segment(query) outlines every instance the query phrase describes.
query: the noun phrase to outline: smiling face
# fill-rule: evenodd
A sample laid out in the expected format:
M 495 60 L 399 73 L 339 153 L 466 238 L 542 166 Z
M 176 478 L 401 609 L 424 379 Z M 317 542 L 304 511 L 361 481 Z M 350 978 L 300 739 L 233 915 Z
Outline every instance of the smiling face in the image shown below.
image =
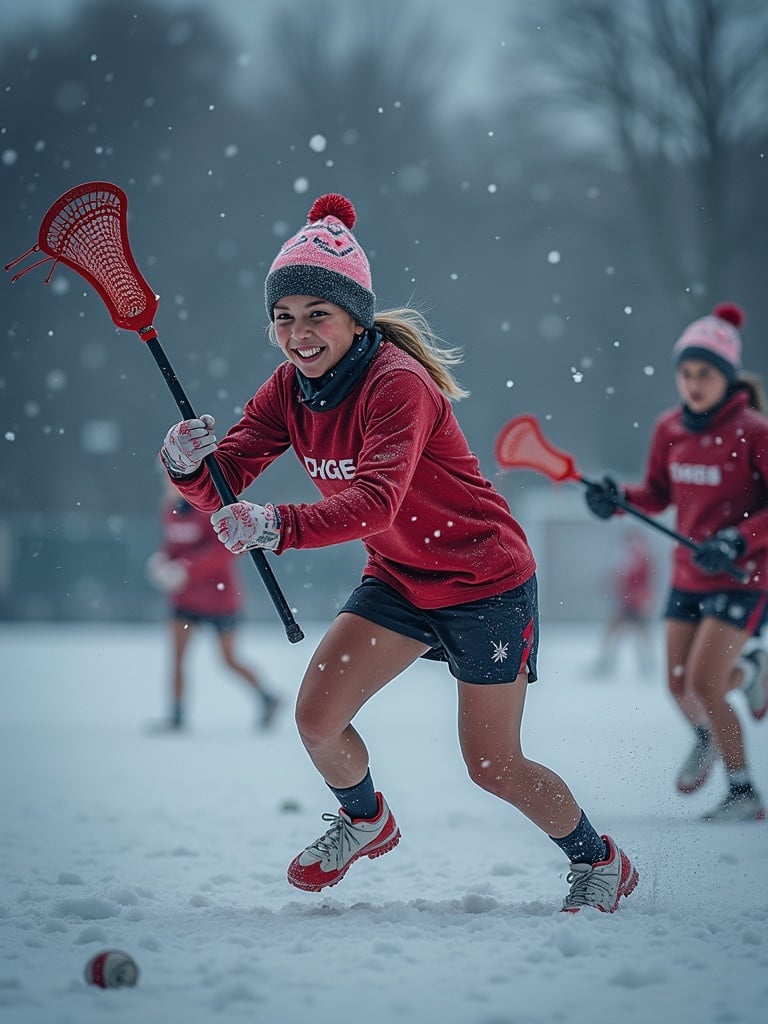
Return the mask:
M 274 306 L 274 329 L 276 339 L 286 358 L 310 378 L 318 378 L 336 365 L 349 349 L 355 339 L 364 329 L 352 316 L 340 307 L 326 300 L 314 296 L 284 296 Z
M 728 380 L 723 373 L 711 364 L 703 360 L 693 359 L 686 359 L 679 364 L 676 373 L 676 386 L 681 399 L 693 413 L 704 413 L 715 407 L 725 396 L 728 386 Z

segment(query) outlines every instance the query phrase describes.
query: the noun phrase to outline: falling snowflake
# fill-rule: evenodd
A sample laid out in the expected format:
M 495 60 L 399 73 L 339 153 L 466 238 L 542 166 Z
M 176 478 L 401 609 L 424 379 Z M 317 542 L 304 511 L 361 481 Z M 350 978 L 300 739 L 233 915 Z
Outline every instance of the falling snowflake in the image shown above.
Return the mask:
M 493 650 L 492 660 L 497 663 L 505 661 L 508 655 L 508 651 L 509 643 L 498 642 L 500 643 L 492 642 Z

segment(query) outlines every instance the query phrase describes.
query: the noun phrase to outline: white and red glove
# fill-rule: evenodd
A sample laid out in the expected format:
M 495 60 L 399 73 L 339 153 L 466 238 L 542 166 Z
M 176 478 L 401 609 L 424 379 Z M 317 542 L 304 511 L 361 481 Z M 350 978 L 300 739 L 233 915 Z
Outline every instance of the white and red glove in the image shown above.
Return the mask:
M 278 547 L 280 539 L 280 516 L 276 507 L 269 503 L 263 506 L 245 501 L 239 501 L 233 504 L 226 505 L 211 515 L 211 523 L 220 541 L 235 555 L 254 548 L 262 548 L 274 550 Z
M 188 576 L 186 569 L 179 561 L 171 560 L 162 552 L 154 552 L 147 561 L 145 568 L 146 574 L 150 582 L 159 589 L 167 593 L 172 593 L 180 589 L 186 583 Z
M 216 451 L 217 444 L 213 429 L 215 425 L 214 417 L 206 413 L 202 417 L 184 420 L 174 425 L 167 433 L 159 456 L 170 475 L 176 479 L 193 474 L 199 467 L 205 457 Z

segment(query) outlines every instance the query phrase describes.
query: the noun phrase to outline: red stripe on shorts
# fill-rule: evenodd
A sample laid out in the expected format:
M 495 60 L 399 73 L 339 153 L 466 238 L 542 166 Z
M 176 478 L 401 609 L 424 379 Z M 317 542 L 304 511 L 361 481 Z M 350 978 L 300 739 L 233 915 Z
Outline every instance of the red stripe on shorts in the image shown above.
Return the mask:
M 520 665 L 518 671 L 519 676 L 527 666 L 527 662 L 531 652 L 533 644 L 534 624 L 533 618 L 531 618 L 525 628 L 522 635 L 523 639 L 523 647 Z

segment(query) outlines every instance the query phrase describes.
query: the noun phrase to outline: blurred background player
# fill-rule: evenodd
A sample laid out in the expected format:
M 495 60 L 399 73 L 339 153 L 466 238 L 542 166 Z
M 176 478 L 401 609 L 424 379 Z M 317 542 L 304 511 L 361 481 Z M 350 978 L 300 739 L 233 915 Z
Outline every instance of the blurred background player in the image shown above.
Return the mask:
M 614 609 L 606 624 L 597 657 L 590 670 L 594 674 L 604 676 L 613 672 L 617 665 L 620 643 L 624 638 L 633 639 L 639 668 L 643 675 L 649 675 L 655 667 L 654 640 L 651 624 L 655 601 L 653 558 L 649 543 L 640 530 L 631 530 L 625 535 L 619 564 L 611 575 L 609 583 Z
M 149 580 L 167 596 L 170 614 L 169 621 L 172 656 L 172 697 L 170 715 L 161 727 L 176 731 L 184 727 L 186 685 L 185 660 L 191 638 L 198 626 L 208 624 L 214 628 L 221 656 L 228 668 L 242 678 L 255 692 L 258 702 L 258 723 L 263 729 L 271 725 L 280 700 L 265 687 L 258 673 L 235 655 L 236 630 L 243 604 L 243 599 L 235 564 L 237 559 L 220 544 L 211 526 L 209 515 L 198 511 L 181 497 L 173 486 L 166 480 L 161 507 L 162 548 L 148 558 L 146 569 Z
M 703 819 L 724 822 L 763 820 L 767 812 L 747 764 L 744 731 L 728 694 L 740 684 L 755 718 L 766 712 L 765 676 L 759 653 L 749 652 L 738 662 L 748 640 L 758 635 L 768 602 L 768 428 L 760 382 L 741 367 L 743 311 L 725 302 L 688 326 L 673 346 L 673 362 L 680 403 L 659 416 L 654 428 L 643 483 L 621 489 L 610 477 L 587 487 L 586 500 L 591 512 L 605 520 L 617 512 L 616 499 L 621 495 L 648 514 L 660 513 L 672 504 L 676 510 L 678 532 L 698 543 L 694 553 L 681 543 L 674 547 L 671 588 L 665 612 L 669 692 L 694 730 L 693 746 L 677 774 L 677 791 L 690 794 L 703 784 L 719 755 L 725 767 L 728 789 L 725 799 Z

